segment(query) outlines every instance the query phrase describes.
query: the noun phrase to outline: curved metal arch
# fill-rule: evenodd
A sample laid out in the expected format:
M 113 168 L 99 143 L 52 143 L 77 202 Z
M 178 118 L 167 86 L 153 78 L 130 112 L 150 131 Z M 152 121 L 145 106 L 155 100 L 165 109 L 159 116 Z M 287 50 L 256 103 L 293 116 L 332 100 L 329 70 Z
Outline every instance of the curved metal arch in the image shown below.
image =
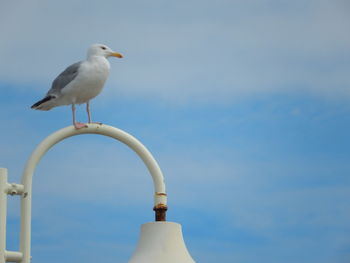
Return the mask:
M 22 178 L 23 192 L 21 198 L 21 225 L 20 250 L 23 255 L 21 263 L 30 263 L 31 220 L 32 181 L 35 169 L 44 154 L 52 147 L 59 142 L 70 137 L 82 134 L 99 134 L 111 137 L 122 142 L 131 148 L 140 157 L 147 167 L 153 179 L 155 193 L 154 198 L 154 209 L 156 213 L 156 221 L 165 221 L 165 213 L 167 209 L 167 198 L 165 188 L 164 178 L 160 168 L 153 156 L 141 142 L 131 135 L 117 128 L 110 126 L 101 124 L 88 124 L 88 128 L 75 129 L 72 125 L 57 131 L 49 136 L 41 142 L 33 152 L 28 160 L 24 170 Z

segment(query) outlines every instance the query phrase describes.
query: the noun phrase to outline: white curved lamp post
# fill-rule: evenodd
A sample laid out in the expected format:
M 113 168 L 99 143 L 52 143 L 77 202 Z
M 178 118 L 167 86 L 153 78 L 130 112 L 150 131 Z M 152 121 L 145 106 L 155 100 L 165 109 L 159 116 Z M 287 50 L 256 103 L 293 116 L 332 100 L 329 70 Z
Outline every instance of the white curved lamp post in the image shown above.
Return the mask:
M 31 237 L 31 213 L 32 191 L 32 179 L 36 166 L 44 154 L 53 146 L 57 143 L 69 137 L 84 134 L 98 134 L 111 137 L 122 142 L 134 150 L 143 161 L 147 167 L 152 177 L 154 185 L 154 200 L 155 222 L 147 223 L 142 225 L 140 237 L 138 245 L 129 263 L 190 263 L 194 262 L 188 252 L 182 237 L 181 225 L 171 222 L 166 222 L 167 200 L 164 179 L 161 170 L 152 155 L 143 144 L 129 134 L 119 129 L 107 125 L 89 124 L 87 128 L 79 129 L 78 130 L 71 126 L 62 129 L 54 133 L 49 136 L 39 144 L 30 157 L 24 170 L 21 184 L 7 183 L 7 169 L 0 167 L 0 263 L 11 262 L 30 263 Z M 21 220 L 20 251 L 6 251 L 6 217 L 7 195 L 21 195 Z

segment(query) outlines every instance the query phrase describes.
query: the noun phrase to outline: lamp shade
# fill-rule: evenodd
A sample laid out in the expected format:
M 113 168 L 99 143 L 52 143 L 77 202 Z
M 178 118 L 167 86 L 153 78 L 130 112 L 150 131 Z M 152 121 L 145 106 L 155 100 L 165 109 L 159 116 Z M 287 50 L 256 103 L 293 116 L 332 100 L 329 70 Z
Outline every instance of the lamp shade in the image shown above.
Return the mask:
M 137 247 L 129 262 L 130 263 L 195 263 L 188 251 L 184 242 L 181 225 L 173 222 L 156 222 L 152 222 L 141 225 L 141 231 Z

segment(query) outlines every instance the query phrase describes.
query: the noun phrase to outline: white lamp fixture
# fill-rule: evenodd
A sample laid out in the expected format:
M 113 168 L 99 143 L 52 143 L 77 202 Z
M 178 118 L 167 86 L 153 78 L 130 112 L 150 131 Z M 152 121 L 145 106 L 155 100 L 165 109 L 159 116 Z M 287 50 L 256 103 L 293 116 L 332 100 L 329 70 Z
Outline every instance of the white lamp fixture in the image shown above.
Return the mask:
M 191 263 L 196 262 L 191 257 L 185 245 L 180 224 L 172 222 L 164 222 L 159 221 L 155 222 L 147 223 L 141 226 L 141 233 L 137 247 L 133 255 L 129 261 L 129 263 L 156 263 L 160 262 L 169 263 Z
M 131 135 L 117 128 L 106 125 L 92 124 L 88 124 L 88 128 L 76 129 L 71 126 L 62 129 L 54 133 L 49 136 L 39 144 L 30 157 L 24 170 L 21 184 L 12 183 L 8 183 L 7 178 L 7 169 L 0 167 L 0 263 L 11 262 L 30 263 L 31 257 L 31 211 L 32 189 L 32 179 L 36 166 L 44 154 L 53 146 L 57 143 L 69 137 L 84 134 L 98 134 L 111 137 L 122 142 L 131 148 L 143 161 L 147 167 L 153 179 L 155 193 L 154 200 L 155 222 L 148 223 L 141 225 L 141 232 L 137 248 L 128 263 L 191 263 L 195 262 L 191 257 L 185 245 L 182 234 L 181 225 L 173 222 L 166 222 L 167 198 L 165 187 L 164 178 L 158 164 L 144 145 Z M 6 251 L 6 243 L 7 195 L 21 195 L 21 221 L 20 244 L 20 251 Z

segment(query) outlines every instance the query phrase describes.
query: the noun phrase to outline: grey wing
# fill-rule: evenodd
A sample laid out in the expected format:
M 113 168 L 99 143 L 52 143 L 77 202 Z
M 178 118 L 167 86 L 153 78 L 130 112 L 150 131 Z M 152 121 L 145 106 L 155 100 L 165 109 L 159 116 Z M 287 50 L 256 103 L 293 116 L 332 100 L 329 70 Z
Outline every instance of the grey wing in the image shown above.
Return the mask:
M 61 74 L 57 76 L 55 80 L 53 81 L 51 89 L 48 91 L 47 95 L 58 95 L 60 94 L 62 89 L 68 84 L 75 79 L 79 72 L 79 68 L 82 62 L 81 61 L 76 63 L 75 63 L 66 68 Z

